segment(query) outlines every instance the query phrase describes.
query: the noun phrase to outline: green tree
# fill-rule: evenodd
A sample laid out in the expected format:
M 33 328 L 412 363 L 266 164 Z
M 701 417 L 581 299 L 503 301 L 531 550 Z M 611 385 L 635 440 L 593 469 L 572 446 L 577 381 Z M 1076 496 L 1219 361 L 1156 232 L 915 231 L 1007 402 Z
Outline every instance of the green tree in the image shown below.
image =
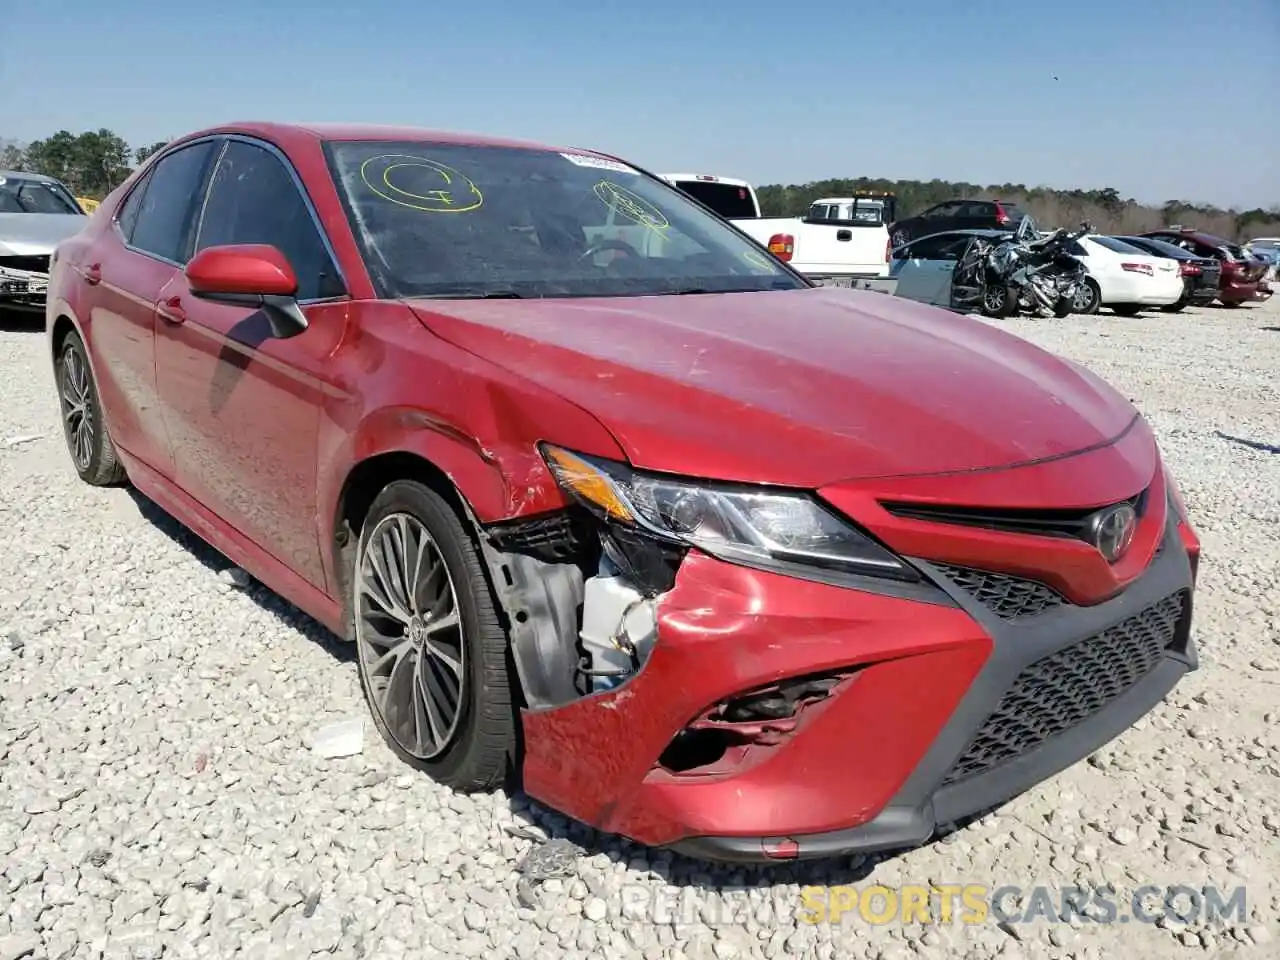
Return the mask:
M 62 129 L 46 139 L 34 141 L 26 148 L 26 159 L 29 169 L 57 178 L 66 184 L 77 196 L 103 197 L 126 179 L 132 169 L 130 162 L 131 150 L 127 142 L 107 128 L 76 134 Z
M 167 145 L 168 141 L 161 140 L 147 146 L 137 148 L 134 152 L 134 159 L 136 164 L 140 166 L 148 159 Z
M 28 162 L 25 149 L 16 143 L 8 143 L 0 153 L 0 168 L 15 171 L 23 171 L 27 169 Z

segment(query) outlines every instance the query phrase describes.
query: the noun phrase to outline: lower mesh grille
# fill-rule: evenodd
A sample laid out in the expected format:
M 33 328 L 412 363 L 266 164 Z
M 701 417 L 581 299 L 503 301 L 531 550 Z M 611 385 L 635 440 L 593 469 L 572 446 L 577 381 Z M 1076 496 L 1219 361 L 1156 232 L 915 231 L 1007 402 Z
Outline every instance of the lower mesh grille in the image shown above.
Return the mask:
M 1018 757 L 1094 715 L 1133 686 L 1153 669 L 1175 638 L 1188 600 L 1188 591 L 1180 591 L 1102 632 L 1047 656 L 1025 668 L 980 729 L 973 741 L 943 780 L 943 786 L 989 770 Z
M 1066 603 L 1064 598 L 1044 584 L 1003 574 L 944 564 L 935 564 L 936 569 L 1002 619 L 1011 620 L 1035 615 Z

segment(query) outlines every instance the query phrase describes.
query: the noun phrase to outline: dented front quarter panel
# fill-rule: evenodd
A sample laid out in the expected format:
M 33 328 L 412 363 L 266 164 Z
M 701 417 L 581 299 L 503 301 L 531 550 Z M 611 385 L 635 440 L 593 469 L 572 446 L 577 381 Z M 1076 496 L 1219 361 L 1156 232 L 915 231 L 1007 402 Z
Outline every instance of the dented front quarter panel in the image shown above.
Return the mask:
M 695 552 L 685 558 L 673 589 L 658 600 L 658 643 L 640 671 L 619 688 L 552 709 L 524 711 L 525 788 L 531 796 L 584 822 L 653 846 L 667 844 L 694 834 L 760 836 L 776 825 L 793 833 L 818 832 L 852 826 L 869 820 L 892 798 L 945 722 L 990 653 L 991 641 L 978 625 L 958 608 L 815 583 L 730 565 Z M 715 703 L 785 678 L 859 668 L 851 681 L 841 684 L 797 730 L 775 746 L 752 747 L 750 761 L 714 776 L 667 773 L 656 762 L 675 735 Z
M 594 418 L 551 393 L 436 337 L 400 302 L 366 301 L 352 307 L 357 310 L 331 360 L 333 390 L 324 403 L 318 437 L 320 543 L 332 544 L 337 528 L 339 507 L 347 479 L 360 463 L 385 454 L 408 453 L 429 461 L 449 478 L 478 522 L 487 523 L 545 512 L 565 506 L 566 500 L 537 452 L 536 442 L 544 439 L 614 458 L 622 455 L 612 437 Z M 332 590 L 341 582 L 332 550 L 325 551 L 324 563 Z

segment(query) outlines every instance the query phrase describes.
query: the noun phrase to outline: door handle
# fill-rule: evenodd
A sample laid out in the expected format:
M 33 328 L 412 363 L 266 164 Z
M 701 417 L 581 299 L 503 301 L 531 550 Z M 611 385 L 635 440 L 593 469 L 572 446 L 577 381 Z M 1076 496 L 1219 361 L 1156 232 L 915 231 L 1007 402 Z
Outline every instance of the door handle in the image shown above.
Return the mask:
M 852 239 L 852 234 L 850 230 L 841 229 L 837 231 L 836 237 L 837 241 L 848 241 Z
M 187 318 L 179 296 L 172 296 L 161 302 L 156 309 L 157 314 L 168 323 L 175 325 L 183 323 Z
M 101 273 L 101 263 L 95 263 L 85 267 L 83 275 L 86 283 L 92 286 L 100 283 L 102 278 Z

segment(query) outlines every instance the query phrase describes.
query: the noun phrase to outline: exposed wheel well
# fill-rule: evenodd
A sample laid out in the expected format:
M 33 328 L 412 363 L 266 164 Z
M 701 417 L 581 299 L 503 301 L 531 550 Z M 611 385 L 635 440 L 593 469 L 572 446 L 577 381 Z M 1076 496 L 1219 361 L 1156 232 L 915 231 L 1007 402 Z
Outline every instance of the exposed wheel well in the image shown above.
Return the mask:
M 414 480 L 423 484 L 446 500 L 458 515 L 464 527 L 469 530 L 471 522 L 463 505 L 463 498 L 447 475 L 433 463 L 415 454 L 404 452 L 395 452 L 375 456 L 358 464 L 347 478 L 338 501 L 331 545 L 341 598 L 345 607 L 348 588 L 347 573 L 353 564 L 359 532 L 375 498 L 386 485 L 397 480 Z
M 74 332 L 75 328 L 73 323 L 70 318 L 64 314 L 58 316 L 54 323 L 52 337 L 52 345 L 53 353 L 55 357 L 60 353 L 63 345 L 69 333 Z

